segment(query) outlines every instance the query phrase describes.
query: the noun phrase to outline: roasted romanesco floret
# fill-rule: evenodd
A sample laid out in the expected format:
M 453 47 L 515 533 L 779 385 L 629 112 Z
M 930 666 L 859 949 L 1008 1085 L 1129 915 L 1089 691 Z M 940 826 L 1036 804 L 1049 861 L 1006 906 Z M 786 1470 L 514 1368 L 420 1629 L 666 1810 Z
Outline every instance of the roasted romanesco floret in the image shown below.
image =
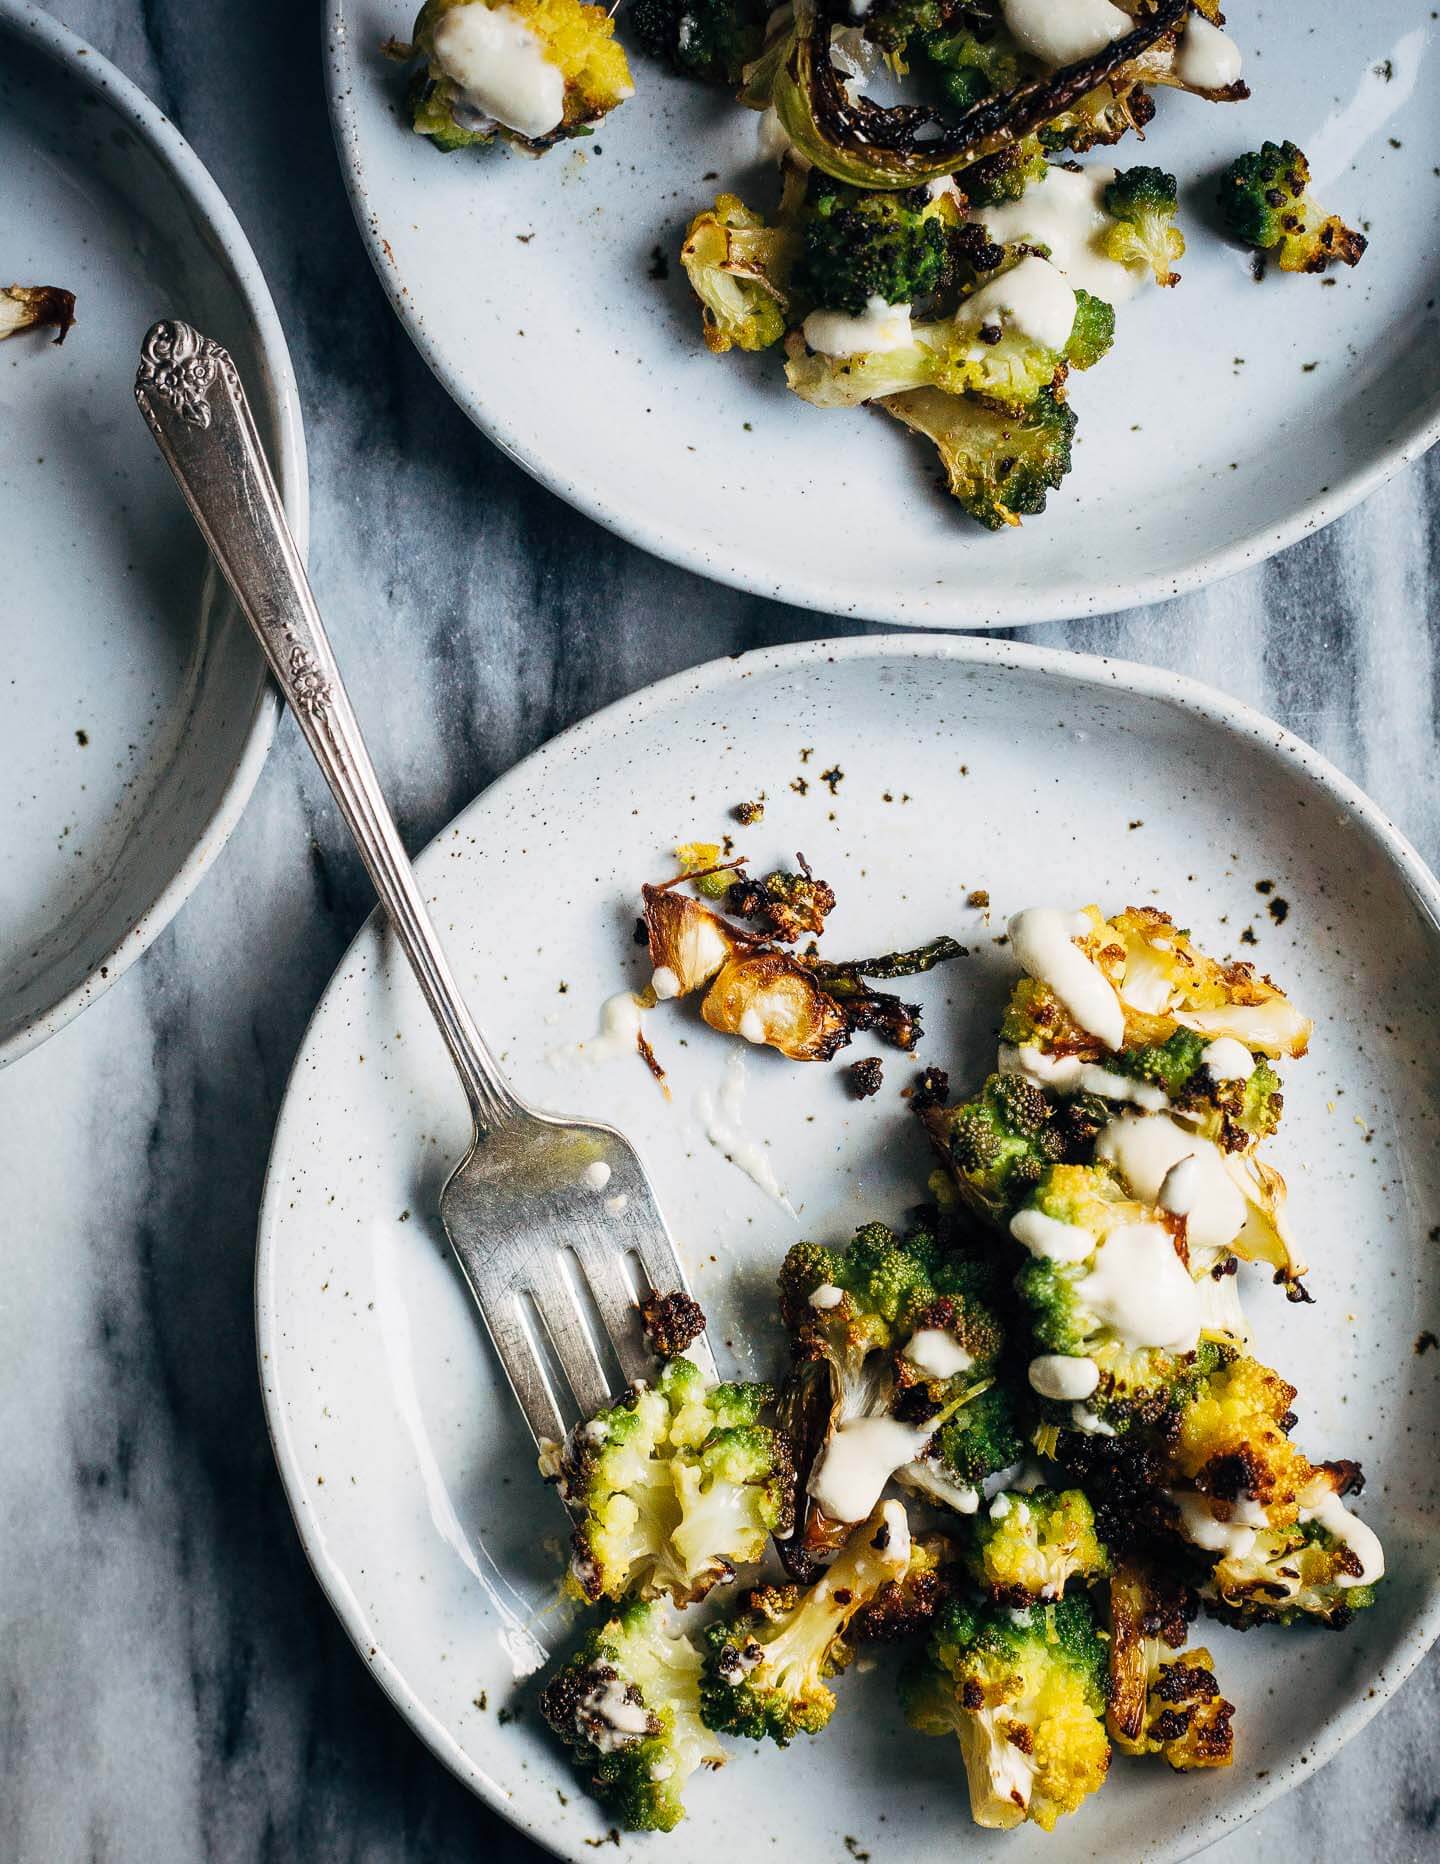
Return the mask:
M 569 1587 L 583 1599 L 619 1598 L 636 1586 L 650 1596 L 664 1592 L 680 1604 L 702 1597 L 717 1583 L 731 1579 L 736 1566 L 757 1561 L 771 1532 L 788 1533 L 793 1507 L 793 1464 L 785 1435 L 759 1421 L 773 1394 L 772 1387 L 756 1384 L 708 1385 L 693 1361 L 677 1357 L 666 1364 L 655 1387 L 639 1387 L 571 1432 L 562 1446 L 546 1446 L 541 1455 L 541 1473 L 556 1484 L 575 1521 Z
M 689 225 L 680 257 L 691 286 L 701 303 L 704 340 L 711 352 L 724 353 L 733 348 L 756 352 L 777 343 L 785 333 L 788 278 L 795 254 L 795 234 L 785 225 L 767 225 L 764 216 L 747 208 L 738 195 L 721 194 L 713 207 L 696 215 Z
M 1368 245 L 1364 236 L 1346 226 L 1336 215 L 1326 215 L 1309 194 L 1310 168 L 1303 152 L 1290 141 L 1264 143 L 1260 150 L 1239 157 L 1223 172 L 1217 197 L 1227 230 L 1238 240 L 1263 252 L 1276 254 L 1280 269 L 1292 272 L 1324 272 L 1333 262 L 1356 266 Z
M 630 27 L 641 46 L 653 56 L 664 59 L 683 74 L 717 84 L 738 85 L 746 66 L 759 55 L 763 41 L 766 7 L 757 0 L 631 0 L 628 13 Z
M 850 1660 L 843 1636 L 855 1615 L 890 1582 L 904 1578 L 912 1548 L 905 1510 L 898 1501 L 887 1500 L 858 1528 L 834 1562 L 809 1589 L 768 1586 L 753 1591 L 735 1618 L 713 1622 L 703 1633 L 704 1671 L 701 1686 L 701 1710 L 708 1727 L 754 1739 L 769 1737 L 784 1747 L 799 1733 L 816 1733 L 829 1721 L 836 1701 L 825 1680 Z
M 634 92 L 624 51 L 615 38 L 613 13 L 585 0 L 425 0 L 414 25 L 412 42 L 389 48 L 396 58 L 421 61 L 410 81 L 408 101 L 413 128 L 444 152 L 504 139 L 539 154 L 565 138 L 583 133 Z M 504 82 L 497 71 L 527 67 L 527 82 L 521 86 Z
M 872 299 L 909 304 L 932 296 L 944 285 L 952 270 L 951 233 L 957 214 L 951 199 L 922 187 L 906 191 L 866 191 L 846 186 L 816 172 L 811 180 L 802 218 L 801 253 L 795 272 L 796 293 L 809 304 L 859 315 Z
M 1045 511 L 1048 492 L 1058 489 L 1071 467 L 1071 448 L 1077 420 L 1068 402 L 1045 390 L 1022 413 L 1003 412 L 969 396 L 954 396 L 931 387 L 885 396 L 879 403 L 885 412 L 935 445 L 950 492 L 969 516 L 994 531 Z
M 1073 1578 L 1089 1583 L 1109 1573 L 1109 1559 L 1098 1538 L 1091 1504 L 1080 1489 L 1057 1490 L 1041 1487 L 1025 1493 L 1001 1490 L 978 1515 L 968 1556 L 972 1574 L 993 1603 L 1016 1607 L 1060 1598 Z
M 1007 1829 L 1031 1819 L 1047 1831 L 1104 1784 L 1111 1754 L 1104 1726 L 1105 1648 L 1087 1595 L 1078 1593 L 1057 1602 L 1019 1610 L 971 1606 L 954 1600 L 942 1609 L 926 1656 L 901 1675 L 901 1694 L 907 1720 L 923 1733 L 958 1736 L 969 1785 L 972 1816 L 980 1826 Z
M 1128 1561 L 1115 1570 L 1109 1585 L 1110 1623 L 1107 1727 L 1115 1745 L 1129 1755 L 1161 1754 L 1177 1772 L 1228 1766 L 1233 1759 L 1232 1705 L 1221 1695 L 1213 1671 L 1213 1660 L 1207 1648 L 1184 1649 L 1199 1603 L 1187 1587 L 1159 1577 L 1145 1565 Z
M 633 1600 L 587 1639 L 542 1691 L 541 1708 L 547 1722 L 569 1747 L 591 1790 L 627 1831 L 671 1830 L 684 1815 L 682 1792 L 687 1780 L 700 1766 L 719 1767 L 727 1756 L 700 1716 L 701 1656 L 687 1637 L 669 1632 L 659 1605 Z
M 1174 222 L 1178 204 L 1176 178 L 1155 167 L 1139 166 L 1120 171 L 1105 189 L 1102 204 L 1115 223 L 1103 236 L 1103 250 L 1110 260 L 1123 264 L 1148 264 L 1158 285 L 1171 287 L 1180 281 L 1172 263 L 1184 255 L 1186 241 Z

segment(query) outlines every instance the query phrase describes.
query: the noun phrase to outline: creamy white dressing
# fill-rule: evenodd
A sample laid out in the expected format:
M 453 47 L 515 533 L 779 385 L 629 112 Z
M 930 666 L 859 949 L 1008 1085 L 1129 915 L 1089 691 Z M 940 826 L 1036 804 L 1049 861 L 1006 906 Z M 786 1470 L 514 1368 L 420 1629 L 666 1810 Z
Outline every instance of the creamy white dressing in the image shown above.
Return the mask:
M 658 1001 L 670 1000 L 678 996 L 681 990 L 680 980 L 676 972 L 668 966 L 659 966 L 652 972 L 651 987 L 653 993 Z
M 974 1363 L 973 1357 L 948 1333 L 939 1328 L 924 1328 L 915 1332 L 903 1349 L 903 1357 L 923 1373 L 934 1379 L 946 1379 L 971 1368 Z
M 1201 91 L 1215 91 L 1224 89 L 1238 81 L 1244 68 L 1240 46 L 1222 30 L 1192 8 L 1180 39 L 1174 66 L 1175 74 L 1183 85 Z
M 1060 1094 L 1091 1093 L 1110 1100 L 1138 1105 L 1146 1111 L 1160 1111 L 1169 1105 L 1168 1097 L 1156 1084 L 1118 1074 L 1098 1064 L 1073 1056 L 1056 1056 L 1030 1044 L 1019 1048 L 1003 1044 L 999 1050 L 998 1066 L 1001 1073 L 1022 1073 Z
M 1337 1584 L 1343 1589 L 1372 1584 L 1384 1576 L 1385 1564 L 1382 1544 L 1373 1530 L 1347 1509 L 1343 1499 L 1330 1488 L 1317 1483 L 1301 1494 L 1299 1516 L 1301 1522 L 1315 1521 L 1359 1558 L 1362 1568 L 1360 1575 L 1338 1573 Z
M 1103 206 L 1104 191 L 1117 174 L 1115 167 L 1098 164 L 1076 171 L 1054 166 L 1028 186 L 1019 200 L 977 210 L 975 217 L 983 222 L 992 240 L 1001 244 L 1021 243 L 1049 248 L 1051 264 L 1073 284 L 1112 305 L 1132 297 L 1154 275 L 1144 263 L 1123 264 L 1106 257 L 1101 241 L 1113 223 Z M 1145 1006 L 1130 994 L 1128 984 L 1124 993 L 1137 1009 Z
M 1112 1437 L 1116 1435 L 1115 1429 L 1097 1415 L 1094 1411 L 1082 1404 L 1077 1403 L 1072 1406 L 1071 1419 L 1073 1427 L 1085 1434 Z
M 1255 1071 L 1256 1064 L 1252 1053 L 1242 1042 L 1231 1036 L 1222 1036 L 1209 1043 L 1201 1053 L 1201 1062 L 1216 1081 L 1238 1080 L 1247 1082 Z
M 837 1428 L 819 1457 L 807 1483 L 807 1493 L 831 1519 L 845 1523 L 863 1520 L 871 1513 L 885 1485 L 900 1467 L 914 1462 L 934 1433 L 934 1426 L 915 1427 L 886 1416 L 853 1419 Z
M 1171 1192 L 1171 1198 L 1185 1202 L 1183 1212 L 1176 1201 L 1162 1207 L 1185 1216 L 1187 1241 L 1193 1253 L 1229 1249 L 1245 1226 L 1248 1207 L 1228 1168 L 1223 1154 L 1213 1142 L 1183 1127 L 1169 1115 L 1126 1114 L 1105 1126 L 1096 1144 L 1096 1157 L 1112 1165 L 1136 1198 L 1157 1204 L 1171 1170 L 1187 1160 L 1191 1166 Z
M 583 1042 L 548 1050 L 547 1059 L 551 1066 L 559 1067 L 573 1064 L 596 1065 L 636 1052 L 636 1039 L 642 1028 L 641 1008 L 634 994 L 627 990 L 611 996 L 602 1003 L 597 1033 Z
M 1036 1257 L 1063 1263 L 1075 1263 L 1086 1260 L 1095 1250 L 1098 1240 L 1089 1230 L 1051 1217 L 1035 1209 L 1027 1208 L 1015 1214 L 1009 1225 L 1011 1235 Z
M 1199 1201 L 1203 1193 L 1203 1167 L 1194 1153 L 1189 1153 L 1170 1168 L 1162 1182 L 1156 1201 L 1161 1209 L 1171 1214 L 1187 1216 Z
M 606 1161 L 596 1160 L 587 1165 L 581 1174 L 583 1183 L 586 1188 L 597 1191 L 603 1190 L 609 1182 L 612 1175 L 612 1168 Z
M 1028 255 L 976 291 L 961 307 L 960 321 L 981 330 L 1013 331 L 1050 351 L 1063 351 L 1074 327 L 1076 302 L 1074 290 L 1057 268 L 1041 256 Z M 972 353 L 983 357 L 983 347 Z
M 1076 1297 L 1131 1349 L 1151 1347 L 1189 1353 L 1198 1343 L 1202 1316 L 1194 1282 L 1176 1253 L 1171 1233 L 1162 1223 L 1142 1222 L 1121 1225 L 1108 1233 L 1097 1252 L 1092 1270 L 1076 1284 Z M 1079 1398 L 1086 1393 L 1067 1394 Z
M 581 1706 L 587 1718 L 585 1733 L 601 1753 L 611 1753 L 628 1746 L 645 1737 L 650 1727 L 650 1715 L 645 1706 L 626 1700 L 626 1683 L 613 1677 L 591 1689 L 582 1699 Z
M 872 296 L 859 317 L 835 310 L 813 310 L 801 324 L 805 340 L 811 351 L 834 358 L 845 358 L 871 353 L 894 351 L 908 347 L 912 340 L 911 309 L 909 304 L 890 305 L 880 296 Z
M 988 1512 L 990 1519 L 998 1521 L 1007 1518 L 1012 1511 L 1013 1504 L 1010 1496 L 1003 1492 L 996 1495 L 991 1502 Z M 1023 1518 L 1028 1520 L 1028 1507 Z
M 1179 1510 L 1181 1531 L 1186 1539 L 1204 1551 L 1220 1554 L 1225 1559 L 1242 1560 L 1252 1551 L 1256 1539 L 1256 1528 L 1238 1521 L 1220 1521 L 1213 1515 L 1206 1497 L 1192 1491 L 1170 1491 L 1170 1498 Z
M 959 1513 L 969 1515 L 977 1512 L 981 1498 L 980 1492 L 973 1487 L 959 1483 L 932 1458 L 921 1458 L 907 1464 L 895 1472 L 895 1480 L 933 1499 L 941 1501 Z
M 744 1128 L 743 1117 L 746 1083 L 744 1055 L 733 1050 L 727 1061 L 724 1078 L 718 1095 L 704 1089 L 697 1098 L 697 1109 L 707 1140 L 766 1194 L 782 1205 L 793 1218 L 795 1212 L 778 1180 L 765 1150 Z
M 808 1304 L 814 1309 L 824 1311 L 834 1308 L 844 1298 L 843 1291 L 832 1283 L 822 1283 L 809 1295 Z
M 1005 24 L 1024 51 L 1053 69 L 1089 58 L 1135 29 L 1135 20 L 1108 0 L 1000 0 Z
M 480 1 L 454 7 L 443 15 L 433 34 L 434 64 L 460 89 L 462 106 L 472 119 L 490 120 L 531 139 L 545 136 L 563 121 L 565 81 L 559 66 L 551 62 L 539 37 L 516 10 L 506 5 L 490 6 Z
M 1112 1050 L 1123 1047 L 1124 1017 L 1120 1001 L 1109 981 L 1073 941 L 1092 928 L 1086 915 L 1052 908 L 1030 908 L 1012 917 L 1007 928 L 1018 963 L 1027 973 L 1050 988 L 1077 1024 Z
M 1028 1369 L 1028 1382 L 1039 1395 L 1060 1402 L 1080 1401 L 1092 1395 L 1099 1383 L 1099 1370 L 1094 1360 L 1087 1357 L 1062 1355 L 1042 1355 L 1031 1360 Z

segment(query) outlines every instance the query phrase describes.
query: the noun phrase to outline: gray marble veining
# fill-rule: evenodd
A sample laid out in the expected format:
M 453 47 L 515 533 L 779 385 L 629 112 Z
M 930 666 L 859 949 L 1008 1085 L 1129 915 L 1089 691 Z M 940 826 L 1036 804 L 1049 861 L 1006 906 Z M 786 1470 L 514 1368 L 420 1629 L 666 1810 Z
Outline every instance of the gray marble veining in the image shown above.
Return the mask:
M 250 1293 L 254 1221 L 269 1137 L 289 1062 L 322 984 L 371 903 L 363 873 L 298 736 L 287 723 L 233 844 L 173 928 L 99 1005 L 0 1080 L 0 1175 L 6 1187 L 6 1280 L 0 1288 L 0 1384 L 6 1428 L 0 1487 L 0 1858 L 24 1864 L 270 1860 L 537 1858 L 430 1758 L 368 1679 L 304 1565 L 272 1465 L 255 1378 Z M 560 727 L 653 678 L 724 652 L 856 627 L 713 587 L 619 544 L 527 480 L 469 427 L 430 378 L 384 303 L 354 234 L 324 120 L 318 18 L 293 0 L 61 0 L 60 15 L 140 83 L 183 128 L 230 198 L 257 249 L 287 328 L 306 406 L 314 504 L 312 572 L 387 789 L 411 845 L 420 845 L 495 775 Z M 1440 862 L 1440 800 L 1435 783 L 1436 629 L 1430 592 L 1440 571 L 1440 456 L 1408 472 L 1350 517 L 1270 564 L 1160 609 L 1029 631 L 1027 639 L 1161 664 L 1209 680 L 1284 720 L 1374 794 L 1432 863 Z M 1326 1771 L 1210 1854 L 1225 1864 L 1361 1857 L 1401 1861 L 1440 1858 L 1440 1660 L 1434 1657 Z

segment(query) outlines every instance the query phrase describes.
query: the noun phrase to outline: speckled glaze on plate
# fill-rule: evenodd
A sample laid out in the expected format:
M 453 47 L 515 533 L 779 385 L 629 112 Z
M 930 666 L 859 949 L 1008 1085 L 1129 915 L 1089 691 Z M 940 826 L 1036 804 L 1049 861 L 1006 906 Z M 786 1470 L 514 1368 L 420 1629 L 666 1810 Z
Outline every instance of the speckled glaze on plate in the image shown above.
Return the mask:
M 411 31 L 413 0 L 328 0 L 327 50 L 332 118 L 357 220 L 385 290 L 425 359 L 462 409 L 525 468 L 584 512 L 664 558 L 745 589 L 838 614 L 937 627 L 1003 626 L 1110 611 L 1183 593 L 1255 562 L 1343 513 L 1440 434 L 1435 16 L 1399 0 L 1356 9 L 1337 0 L 1314 0 L 1303 16 L 1267 0 L 1234 11 L 1254 98 L 1231 108 L 1162 92 L 1149 140 L 1121 146 L 1121 163 L 1156 162 L 1179 175 L 1189 244 L 1178 290 L 1148 292 L 1120 309 L 1116 349 L 1101 367 L 1069 384 L 1080 424 L 1074 470 L 1043 516 L 996 537 L 979 530 L 937 488 L 934 455 L 879 412 L 813 410 L 788 394 L 776 355 L 710 357 L 677 256 L 687 219 L 725 187 L 767 207 L 776 182 L 756 165 L 755 115 L 636 56 L 637 95 L 595 134 L 535 163 L 494 149 L 441 156 L 399 119 L 405 77 L 379 54 L 382 40 Z M 1275 275 L 1256 285 L 1246 256 L 1214 233 L 1214 175 L 1241 150 L 1288 135 L 1310 153 L 1320 195 L 1372 234 L 1364 263 L 1331 282 Z
M 34 334 L 0 344 L 0 496 L 6 673 L 0 696 L 0 1065 L 46 1038 L 115 981 L 167 924 L 219 851 L 247 801 L 273 736 L 278 707 L 255 642 L 212 569 L 205 548 L 134 405 L 132 387 L 142 335 L 154 319 L 178 313 L 216 336 L 236 355 L 302 549 L 309 516 L 303 442 L 294 375 L 268 292 L 241 227 L 194 153 L 160 112 L 102 57 L 26 0 L 0 0 L 0 281 L 59 285 L 77 293 L 77 323 L 61 348 Z
M 652 1013 L 647 1030 L 673 1090 L 668 1101 L 634 1055 L 586 1068 L 575 1055 L 608 995 L 648 974 L 631 938 L 640 881 L 667 871 L 675 841 L 731 831 L 742 851 L 767 864 L 801 848 L 841 896 L 827 939 L 836 956 L 955 932 L 970 956 L 916 984 L 928 1021 L 920 1056 L 965 1080 L 983 1068 L 1012 966 L 994 939 L 1009 911 L 1036 901 L 1163 902 L 1214 949 L 1242 952 L 1276 973 L 1319 1022 L 1311 1059 L 1291 1069 L 1278 1151 L 1313 1266 L 1316 1306 L 1291 1309 L 1260 1274 L 1246 1275 L 1258 1351 L 1300 1382 L 1300 1440 L 1316 1455 L 1357 1456 L 1370 1474 L 1362 1509 L 1386 1540 L 1391 1572 L 1377 1605 L 1345 1635 L 1207 1631 L 1225 1692 L 1239 1705 L 1239 1759 L 1232 1771 L 1177 1780 L 1162 1764 L 1119 1763 L 1101 1796 L 1048 1840 L 1032 1828 L 988 1843 L 969 1824 L 957 1750 L 902 1728 L 888 1663 L 844 1678 L 835 1722 L 813 1747 L 751 1755 L 690 1787 L 691 1816 L 669 1840 L 620 1841 L 620 1853 L 693 1863 L 729 1854 L 738 1828 L 806 1864 L 840 1857 L 847 1836 L 875 1859 L 909 1860 L 952 1842 L 1018 1858 L 1175 1859 L 1196 1851 L 1332 1755 L 1406 1676 L 1440 1625 L 1440 1353 L 1416 1355 L 1416 1335 L 1435 1322 L 1440 1263 L 1427 1237 L 1440 1206 L 1437 882 L 1373 805 L 1310 749 L 1245 707 L 1168 673 L 1034 649 L 931 636 L 817 642 L 715 663 L 652 687 L 559 736 L 466 809 L 420 858 L 420 875 L 477 1014 L 524 1094 L 546 1107 L 613 1118 L 642 1150 L 725 1365 L 756 1377 L 779 1366 L 770 1292 L 779 1255 L 799 1234 L 840 1242 L 863 1217 L 893 1218 L 922 1197 L 930 1160 L 899 1095 L 918 1064 L 886 1050 L 883 1092 L 857 1104 L 836 1067 L 797 1066 L 717 1036 L 679 1004 Z M 529 1639 L 554 1647 L 568 1635 L 556 1594 L 565 1518 L 533 1473 L 530 1446 L 434 1214 L 440 1184 L 467 1139 L 463 1103 L 402 959 L 372 919 L 334 975 L 297 1058 L 274 1143 L 260 1225 L 257 1294 L 262 1384 L 279 1465 L 310 1561 L 372 1673 L 434 1751 L 493 1806 L 564 1857 L 579 1860 L 607 1829 L 538 1723 L 535 1680 L 516 1682 Z M 761 1146 L 796 1214 L 765 1195 L 706 1137 L 717 1111 Z M 764 824 L 741 832 L 729 809 L 764 792 Z M 992 895 L 990 919 L 962 903 L 978 887 Z

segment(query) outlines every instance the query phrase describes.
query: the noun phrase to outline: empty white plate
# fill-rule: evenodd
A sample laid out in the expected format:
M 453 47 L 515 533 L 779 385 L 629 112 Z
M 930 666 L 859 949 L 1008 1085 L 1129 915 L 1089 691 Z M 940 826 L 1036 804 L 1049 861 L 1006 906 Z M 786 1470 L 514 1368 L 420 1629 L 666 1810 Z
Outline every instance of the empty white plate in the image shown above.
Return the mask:
M 756 115 L 635 55 L 637 94 L 595 132 L 535 162 L 492 148 L 441 156 L 403 121 L 404 74 L 380 54 L 382 40 L 411 31 L 412 0 L 329 0 L 330 104 L 357 220 L 385 290 L 428 363 L 465 412 L 536 477 L 593 517 L 658 554 L 731 584 L 835 613 L 932 626 L 999 626 L 1114 610 L 1181 592 L 1252 563 L 1342 513 L 1440 433 L 1440 201 L 1434 178 L 1437 23 L 1405 0 L 1312 0 L 1303 15 L 1269 0 L 1232 9 L 1254 98 L 1234 107 L 1160 91 L 1149 139 L 1121 144 L 1116 162 L 1158 164 L 1179 175 L 1188 245 L 1178 289 L 1148 292 L 1119 308 L 1116 347 L 1100 367 L 1069 384 L 1080 424 L 1073 471 L 1044 514 L 1000 535 L 985 534 L 936 488 L 936 457 L 878 411 L 816 411 L 788 393 L 777 354 L 709 356 L 677 256 L 687 221 L 723 187 L 768 208 L 779 183 L 756 164 Z M 1288 136 L 1310 153 L 1320 197 L 1371 233 L 1363 263 L 1328 282 L 1274 273 L 1257 286 L 1246 255 L 1214 233 L 1214 176 L 1235 154 Z M 651 276 L 655 248 L 668 263 L 668 279 Z
M 950 1068 L 958 1084 L 983 1071 L 1014 962 L 994 939 L 1009 912 L 1032 902 L 1164 903 L 1210 948 L 1256 958 L 1318 1019 L 1312 1057 L 1289 1070 L 1278 1151 L 1311 1264 L 1316 1306 L 1292 1309 L 1261 1273 L 1245 1278 L 1258 1352 L 1298 1382 L 1299 1440 L 1316 1456 L 1357 1456 L 1370 1477 L 1360 1509 L 1385 1538 L 1390 1570 L 1376 1605 L 1344 1633 L 1204 1630 L 1225 1692 L 1237 1705 L 1237 1763 L 1229 1771 L 1177 1779 L 1162 1763 L 1116 1762 L 1104 1791 L 1056 1831 L 983 1839 L 970 1826 L 958 1748 L 903 1728 L 889 1658 L 843 1677 L 830 1729 L 784 1754 L 737 1744 L 731 1766 L 690 1783 L 690 1816 L 669 1838 L 620 1839 L 620 1857 L 697 1864 L 746 1848 L 809 1864 L 855 1855 L 912 1859 L 981 1844 L 999 1859 L 1173 1859 L 1197 1850 L 1319 1764 L 1374 1713 L 1429 1644 L 1440 1612 L 1440 1354 L 1413 1351 L 1437 1309 L 1440 1257 L 1427 1237 L 1440 1203 L 1437 883 L 1368 801 L 1310 750 L 1246 709 L 1170 674 L 1022 648 L 932 637 L 879 637 L 758 653 L 685 673 L 595 716 L 528 759 L 461 814 L 420 859 L 421 880 L 476 1012 L 522 1092 L 543 1106 L 612 1119 L 636 1141 L 655 1181 L 723 1365 L 763 1378 L 782 1367 L 772 1290 L 780 1257 L 799 1235 L 842 1243 L 862 1218 L 895 1219 L 923 1197 L 931 1160 L 900 1095 L 922 1061 Z M 263 1388 L 281 1471 L 310 1561 L 369 1668 L 434 1751 L 496 1808 L 566 1858 L 583 1861 L 608 1827 L 538 1719 L 526 1651 L 569 1635 L 556 1599 L 565 1527 L 435 1217 L 438 1188 L 467 1141 L 463 1099 L 402 958 L 372 921 L 337 969 L 299 1053 L 277 1130 L 261 1218 L 257 1297 Z M 663 1005 L 646 1022 L 672 1094 L 667 1101 L 633 1051 L 587 1068 L 576 1053 L 609 993 L 649 978 L 632 936 L 640 882 L 669 873 L 674 843 L 727 830 L 756 863 L 805 853 L 840 894 L 825 945 L 837 958 L 955 933 L 971 955 L 914 984 L 928 1023 L 918 1060 L 886 1052 L 883 1092 L 857 1104 L 836 1066 L 795 1065 L 712 1033 L 689 1004 Z M 789 1209 L 726 1159 L 749 1146 L 774 1174 Z M 763 791 L 765 822 L 742 832 L 728 811 Z M 963 903 L 979 887 L 994 901 L 990 919 Z
M 0 1063 L 13 1058 L 60 1026 L 115 979 L 164 927 L 225 841 L 264 762 L 278 710 L 257 645 L 210 565 L 207 551 L 134 404 L 132 386 L 143 334 L 154 319 L 178 314 L 228 345 L 240 367 L 301 545 L 308 527 L 304 453 L 294 376 L 268 293 L 240 226 L 197 158 L 166 119 L 102 57 L 24 0 L 0 0 L 0 282 L 57 285 L 76 293 L 78 321 L 61 347 L 30 333 L 0 344 L 0 544 L 4 570 L 0 734 Z

